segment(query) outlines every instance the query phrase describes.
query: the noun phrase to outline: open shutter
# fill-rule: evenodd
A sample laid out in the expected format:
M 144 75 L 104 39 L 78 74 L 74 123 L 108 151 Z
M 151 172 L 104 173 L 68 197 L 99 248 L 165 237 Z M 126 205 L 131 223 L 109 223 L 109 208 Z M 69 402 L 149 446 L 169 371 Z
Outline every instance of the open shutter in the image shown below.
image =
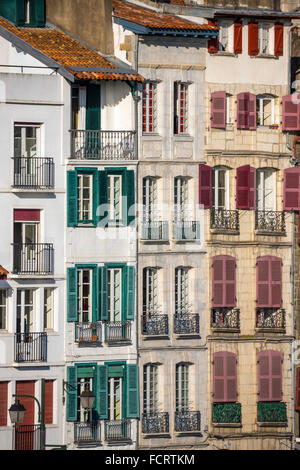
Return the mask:
M 138 368 L 138 364 L 127 364 L 126 370 L 127 386 L 127 390 L 126 417 L 128 418 L 139 418 L 139 391 Z
M 106 365 L 102 365 L 98 367 L 99 377 L 99 411 L 98 409 L 99 415 L 99 419 L 107 419 L 108 417 L 108 366 Z
M 16 0 L 15 5 L 15 22 L 16 26 L 24 26 L 25 20 L 25 4 L 24 0 Z M 10 18 L 8 18 L 12 20 L 14 19 Z
M 108 206 L 107 191 L 107 175 L 105 171 L 101 171 L 98 173 L 99 193 L 99 206 L 97 210 L 97 219 L 98 223 L 100 220 L 100 225 L 102 228 L 107 227 L 108 221 L 108 209 L 107 204 Z
M 78 320 L 77 301 L 77 269 L 75 268 L 67 268 L 67 321 L 70 322 L 75 322 Z
M 274 401 L 281 401 L 282 399 L 282 355 L 280 352 L 276 351 L 270 351 L 271 378 L 271 400 Z
M 99 297 L 99 271 L 96 267 L 93 270 L 93 280 L 92 287 L 93 285 L 92 298 L 92 321 L 94 322 L 100 320 L 99 307 L 99 302 L 100 304 Z
M 213 257 L 212 270 L 212 303 L 213 307 L 234 307 L 236 304 L 236 261 L 233 257 L 225 255 L 221 255 Z
M 243 27 L 242 22 L 235 22 L 234 25 L 234 53 L 237 54 L 241 54 L 242 52 L 242 37 Z
M 134 208 L 135 200 L 135 175 L 134 170 L 129 170 L 127 171 L 126 172 L 126 184 L 127 210 L 127 225 L 131 224 L 131 222 L 135 220 L 135 206 Z
M 232 353 L 226 352 L 225 355 L 226 377 L 225 375 L 226 380 L 225 384 L 226 384 L 225 388 L 226 392 L 226 401 L 231 402 L 236 402 L 237 400 L 238 393 L 237 392 L 237 362 L 236 355 Z
M 217 36 L 216 38 L 214 38 L 208 39 L 208 52 L 211 53 L 217 53 L 218 51 L 218 46 L 219 40 Z M 216 20 L 208 20 L 208 24 L 211 26 L 218 26 L 218 24 Z
M 66 421 L 77 421 L 77 367 L 73 366 L 69 366 L 67 369 L 67 391 L 66 414 Z
M 100 317 L 102 321 L 104 321 L 108 320 L 108 291 L 107 293 L 108 286 L 107 269 L 104 265 L 103 267 L 99 267 L 99 271 L 100 295 Z
M 219 92 L 215 92 L 211 94 L 211 127 L 214 128 L 223 128 L 223 130 L 226 126 L 226 93 L 225 91 L 221 91 Z
M 248 54 L 251 55 L 257 55 L 259 51 L 258 40 L 258 24 L 256 23 L 250 22 L 248 25 Z
M 225 283 L 225 297 L 224 302 L 225 306 L 230 307 L 234 307 L 236 304 L 236 262 L 235 258 L 227 257 L 224 261 Z
M 282 303 L 282 262 L 281 258 L 269 256 L 257 258 L 257 273 L 256 277 L 257 287 L 257 307 L 266 308 L 272 308 L 281 307 Z
M 300 167 L 293 167 L 284 170 L 284 185 L 283 206 L 283 210 L 300 210 Z
M 237 128 L 240 129 L 248 129 L 249 123 L 249 100 L 248 93 L 241 93 L 237 95 Z
M 249 126 L 249 130 L 256 130 L 257 125 L 256 120 L 256 95 L 249 93 L 249 122 L 248 120 Z
M 210 166 L 202 164 L 200 164 L 199 167 L 199 204 L 204 206 L 204 210 L 211 207 L 211 174 L 212 170 Z
M 87 94 L 86 117 L 86 130 L 100 130 L 100 121 L 101 123 L 100 114 L 100 109 L 101 87 L 98 85 L 93 85 L 89 84 L 87 88 Z
M 270 276 L 271 280 L 270 293 L 270 306 L 276 308 L 276 307 L 280 308 L 282 305 L 282 262 L 281 258 L 271 257 L 269 262 L 270 264 Z
M 284 28 L 283 24 L 275 24 L 274 31 L 274 55 L 277 56 L 282 56 L 283 54 L 283 40 Z
M 259 401 L 282 401 L 282 354 L 278 351 L 274 351 L 270 350 L 268 351 L 261 351 L 258 355 L 258 391 Z
M 300 129 L 300 120 L 299 116 L 300 112 L 300 108 L 299 101 L 300 95 L 292 94 L 282 97 L 282 131 L 294 131 Z
M 67 222 L 69 227 L 76 226 L 77 224 L 77 172 L 75 171 L 67 171 Z
M 52 380 L 45 380 L 45 387 L 44 394 L 45 392 L 44 409 L 44 420 L 45 424 L 52 424 L 53 422 L 53 385 L 54 381 Z
M 135 267 L 133 266 L 128 266 L 125 268 L 127 272 L 126 279 L 126 319 L 129 320 L 134 320 L 135 306 Z
M 44 27 L 45 25 L 45 0 L 34 0 L 34 6 L 35 26 L 37 27 Z
M 0 382 L 0 426 L 7 426 L 8 403 L 8 382 Z
M 300 411 L 300 370 L 299 366 L 296 370 L 296 382 L 295 399 L 295 409 L 299 411 Z
M 100 220 L 99 214 L 98 213 L 98 209 L 100 198 L 99 192 L 100 190 L 100 184 L 99 182 L 100 176 L 98 171 L 94 171 L 93 174 L 93 213 L 92 215 L 94 223 L 94 226 L 97 227 Z
M 250 209 L 254 210 L 256 206 L 256 169 L 249 166 L 250 165 L 246 165 L 236 169 L 236 209 Z

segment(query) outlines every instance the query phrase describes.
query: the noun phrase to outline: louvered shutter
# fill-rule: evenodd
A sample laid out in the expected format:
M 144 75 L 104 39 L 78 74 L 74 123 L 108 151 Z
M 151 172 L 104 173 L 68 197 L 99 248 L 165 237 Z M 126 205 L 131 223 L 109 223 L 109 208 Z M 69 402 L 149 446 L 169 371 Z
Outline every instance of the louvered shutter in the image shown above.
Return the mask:
M 240 129 L 248 129 L 249 125 L 249 98 L 248 93 L 241 93 L 237 95 L 237 128 Z
M 108 417 L 108 366 L 106 365 L 101 365 L 98 370 L 99 372 L 99 418 L 102 419 L 107 419 Z
M 271 296 L 270 303 L 273 308 L 279 307 L 278 308 L 282 306 L 282 262 L 281 258 L 271 257 L 270 262 L 270 275 L 271 279 L 270 294 L 270 298 Z
M 35 22 L 35 26 L 40 27 L 44 27 L 45 25 L 45 0 L 34 0 L 34 10 Z
M 7 422 L 8 404 L 8 382 L 0 382 L 0 426 L 7 426 Z
M 44 402 L 44 420 L 45 424 L 52 424 L 53 422 L 53 385 L 54 381 L 52 380 L 45 380 L 45 387 L 44 391 L 45 395 Z
M 218 45 L 219 41 L 218 37 L 216 38 L 214 38 L 208 39 L 208 52 L 211 53 L 217 53 L 218 51 Z M 208 20 L 208 24 L 211 26 L 217 26 L 218 24 L 216 20 Z
M 226 126 L 226 92 L 224 91 L 218 91 L 220 92 L 215 92 L 211 94 L 211 127 L 214 128 L 225 128 Z
M 294 167 L 290 168 L 284 170 L 284 184 L 283 205 L 283 210 L 300 210 L 300 167 Z
M 128 266 L 125 268 L 127 273 L 126 278 L 126 284 L 127 288 L 126 289 L 126 319 L 131 320 L 135 319 L 134 318 L 135 308 L 135 267 L 133 266 Z
M 232 353 L 226 353 L 225 355 L 226 373 L 226 401 L 231 402 L 235 402 L 237 399 L 237 394 L 238 396 L 237 389 L 237 362 L 236 355 Z
M 296 371 L 296 380 L 295 401 L 295 409 L 299 411 L 300 411 L 300 368 L 297 368 Z
M 283 24 L 275 24 L 274 29 L 274 55 L 277 56 L 282 56 L 283 54 L 283 40 L 284 28 Z
M 271 361 L 271 400 L 274 401 L 281 401 L 282 399 L 282 354 L 279 352 L 275 351 L 271 351 L 270 353 Z
M 137 364 L 127 364 L 126 371 L 126 376 L 127 392 L 126 399 L 127 397 L 126 408 L 126 418 L 139 418 L 139 387 L 138 372 L 138 368 Z
M 126 186 L 127 208 L 127 225 L 131 224 L 131 222 L 135 220 L 135 206 L 134 208 L 135 200 L 135 174 L 133 170 L 129 170 L 127 171 L 126 172 Z
M 249 93 L 249 122 L 248 120 L 249 126 L 249 130 L 256 130 L 257 125 L 256 120 L 256 95 Z
M 264 351 L 258 354 L 258 401 L 270 401 L 270 358 L 268 352 Z
M 92 274 L 93 278 L 92 287 L 93 285 L 92 298 L 92 321 L 95 322 L 99 320 L 100 320 L 100 305 L 99 287 L 100 283 L 99 278 L 99 270 L 95 267 Z
M 225 386 L 225 358 L 223 353 L 215 353 L 213 359 L 214 366 L 213 367 L 213 402 L 222 402 L 226 401 Z
M 258 40 L 258 24 L 252 22 L 248 24 L 248 54 L 251 55 L 257 55 L 259 51 Z
M 66 387 L 67 392 L 66 411 L 66 421 L 77 421 L 77 366 L 68 366 L 67 369 L 67 383 Z
M 234 53 L 237 54 L 241 54 L 242 52 L 242 40 L 243 24 L 240 22 L 235 22 L 234 25 Z
M 261 351 L 258 355 L 258 401 L 282 401 L 282 354 L 278 351 L 269 350 L 267 351 Z
M 292 94 L 282 97 L 282 131 L 294 131 L 300 129 L 300 120 L 299 116 L 300 112 L 300 107 L 299 103 L 300 99 L 300 94 Z
M 236 209 L 250 209 L 254 210 L 256 206 L 256 169 L 249 166 L 250 165 L 246 165 L 236 169 Z
M 75 171 L 67 171 L 67 221 L 68 227 L 72 227 L 77 225 L 77 172 Z
M 101 222 L 100 225 L 102 228 L 107 227 L 108 223 L 108 212 L 107 185 L 107 175 L 105 171 L 99 171 L 98 175 L 99 189 L 99 206 L 97 209 L 97 220 Z
M 219 352 L 214 354 L 213 359 L 214 364 L 213 371 L 213 402 L 236 402 L 237 398 L 237 368 L 236 364 L 237 362 L 235 353 L 225 352 Z
M 224 266 L 225 274 L 225 300 L 224 302 L 225 306 L 230 307 L 234 307 L 236 304 L 236 262 L 234 258 L 229 257 L 224 260 L 225 268 Z
M 212 267 L 212 303 L 213 307 L 234 307 L 236 304 L 236 261 L 233 257 L 224 255 L 220 255 L 213 258 Z
M 23 397 L 17 398 L 24 407 L 26 411 L 24 418 L 23 425 L 33 425 L 35 421 L 34 417 L 35 413 L 35 400 L 31 397 L 35 395 L 35 381 L 16 381 L 16 395 L 28 395 L 27 397 Z M 31 448 L 27 450 L 32 450 Z
M 108 320 L 108 279 L 107 268 L 108 267 L 104 266 L 103 267 L 99 267 L 99 276 L 100 290 L 99 288 L 100 294 L 100 317 L 102 321 L 104 321 Z
M 77 269 L 75 268 L 67 268 L 67 321 L 70 322 L 75 322 L 78 320 L 77 289 Z
M 100 125 L 101 121 L 100 114 L 101 106 L 100 108 L 101 88 L 99 85 L 92 84 L 87 85 L 86 111 L 86 130 L 100 130 Z M 93 137 L 93 142 L 91 142 L 92 146 L 93 146 L 95 150 L 100 142 L 101 141 L 97 142 L 96 133 Z
M 257 272 L 256 276 L 257 288 L 257 307 L 266 308 L 272 308 L 281 307 L 282 303 L 282 262 L 281 258 L 269 256 L 257 258 Z
M 204 210 L 211 207 L 211 174 L 212 170 L 210 166 L 202 164 L 200 164 L 199 167 L 199 204 L 204 206 Z

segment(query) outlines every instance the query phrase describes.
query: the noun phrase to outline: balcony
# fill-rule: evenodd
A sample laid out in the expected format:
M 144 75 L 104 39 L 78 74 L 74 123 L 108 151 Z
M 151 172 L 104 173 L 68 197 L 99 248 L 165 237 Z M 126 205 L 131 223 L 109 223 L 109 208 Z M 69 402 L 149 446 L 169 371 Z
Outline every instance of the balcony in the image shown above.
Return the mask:
M 169 433 L 169 414 L 166 412 L 159 412 L 151 414 L 142 414 L 142 433 L 147 434 L 165 434 Z
M 91 323 L 75 323 L 75 341 L 81 345 L 96 345 L 102 342 L 102 322 L 93 322 Z
M 286 313 L 284 309 L 268 308 L 257 308 L 256 311 L 256 329 L 260 331 L 267 331 L 269 330 L 273 332 L 285 332 L 285 325 Z
M 144 316 L 142 324 L 142 333 L 143 335 L 154 336 L 168 336 L 169 332 L 168 317 L 168 315 L 162 314 L 152 314 L 147 313 L 147 317 L 145 314 Z
M 96 445 L 101 442 L 100 437 L 100 421 L 94 421 L 90 422 L 78 422 L 74 423 L 74 442 L 79 446 L 85 446 Z
M 241 424 L 241 404 L 236 402 L 230 403 L 213 403 L 213 409 L 212 414 L 213 412 L 212 420 L 213 418 L 213 423 L 224 424 Z
M 34 451 L 43 450 L 43 444 L 45 441 L 45 435 L 44 437 L 45 430 L 42 430 L 40 425 L 21 425 L 15 424 L 13 432 L 13 450 L 23 451 L 27 450 Z
M 286 230 L 285 223 L 285 213 L 282 211 L 276 212 L 278 211 L 265 211 L 257 210 L 255 213 L 255 228 L 257 232 L 261 232 L 263 234 L 277 235 L 281 235 L 285 234 Z
M 200 334 L 199 333 L 200 329 L 199 328 L 199 314 L 190 313 L 186 313 L 182 312 L 183 313 L 179 313 L 175 314 L 174 319 L 174 333 L 180 335 Z
M 19 157 L 13 157 L 14 167 L 14 172 L 13 187 L 20 189 L 54 189 L 54 163 L 53 158 Z
M 199 240 L 200 238 L 200 224 L 199 222 L 191 221 L 177 221 L 179 222 L 174 222 L 173 229 L 173 236 L 174 240 L 178 241 L 191 240 Z
M 120 343 L 124 342 L 127 343 L 131 341 L 131 321 L 120 321 L 116 322 L 106 322 L 105 325 L 105 341 L 108 343 Z
M 169 240 L 169 226 L 168 222 L 164 221 L 152 221 L 150 222 L 143 222 L 142 224 L 142 228 L 141 239 L 145 241 L 165 241 Z
M 135 149 L 135 131 L 111 131 L 89 130 L 71 130 L 71 159 L 84 160 L 111 160 L 115 161 L 128 160 L 136 160 Z
M 53 274 L 54 258 L 54 253 L 53 244 L 46 243 L 32 244 L 25 244 L 13 243 L 13 257 L 14 265 L 13 270 L 14 274 L 23 275 L 46 275 Z
M 220 330 L 221 331 L 240 331 L 240 310 L 236 308 L 220 307 L 222 308 L 213 308 L 211 311 L 211 328 L 216 331 Z
M 239 232 L 239 214 L 238 210 L 232 210 L 216 209 L 212 208 L 210 214 L 210 228 L 215 232 L 227 232 L 235 234 Z
M 107 442 L 114 443 L 127 441 L 131 441 L 131 424 L 130 420 L 126 419 L 119 419 L 121 420 L 107 421 L 104 422 L 105 432 L 105 439 Z
M 259 423 L 273 423 L 286 424 L 288 420 L 287 417 L 287 410 L 286 403 L 282 402 L 257 402 L 257 419 Z
M 176 411 L 175 414 L 175 431 L 178 432 L 193 432 L 200 431 L 200 412 L 198 411 L 188 411 L 184 412 Z
M 41 333 L 15 333 L 15 362 L 21 363 L 28 362 L 47 362 L 47 334 L 43 332 Z

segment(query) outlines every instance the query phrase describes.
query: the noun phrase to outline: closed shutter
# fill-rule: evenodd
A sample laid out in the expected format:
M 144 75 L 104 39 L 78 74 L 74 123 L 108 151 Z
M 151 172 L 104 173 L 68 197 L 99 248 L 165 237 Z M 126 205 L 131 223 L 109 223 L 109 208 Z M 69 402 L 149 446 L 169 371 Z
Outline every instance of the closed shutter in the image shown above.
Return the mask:
M 300 111 L 299 101 L 300 95 L 292 94 L 282 97 L 282 131 L 292 131 L 299 130 L 300 128 L 299 109 Z
M 214 354 L 213 359 L 214 366 L 213 371 L 213 402 L 236 402 L 238 394 L 237 391 L 237 361 L 235 353 L 225 352 L 219 352 Z
M 252 22 L 248 24 L 248 54 L 251 55 L 257 55 L 259 51 L 258 42 L 258 24 Z
M 247 93 L 241 93 L 237 95 L 237 129 L 243 129 L 256 130 L 256 96 L 250 93 L 246 92 Z
M 108 223 L 108 209 L 107 204 L 108 206 L 107 191 L 107 175 L 105 171 L 100 171 L 98 175 L 99 189 L 99 206 L 97 209 L 97 221 L 100 221 L 100 225 L 102 228 L 107 227 Z
M 34 6 L 33 4 L 34 10 L 35 22 L 35 26 L 40 27 L 44 27 L 45 25 L 45 0 L 34 0 Z
M 234 257 L 223 255 L 213 257 L 212 268 L 212 303 L 213 307 L 234 307 L 236 304 L 236 261 Z
M 74 322 L 78 321 L 77 288 L 77 269 L 75 268 L 67 268 L 67 321 L 70 322 Z
M 138 368 L 138 364 L 127 364 L 126 370 L 127 386 L 127 392 L 126 415 L 127 418 L 139 418 L 139 391 Z
M 92 321 L 95 322 L 99 320 L 100 319 L 99 306 L 100 308 L 99 289 L 99 272 L 98 268 L 94 268 L 93 271 L 93 280 L 92 284 L 93 288 L 92 295 Z
M 15 9 L 16 7 L 15 14 L 15 22 L 16 26 L 24 26 L 25 20 L 25 4 L 24 0 L 16 0 L 16 4 Z
M 221 91 L 219 92 L 215 92 L 211 94 L 211 127 L 214 128 L 225 128 L 226 126 L 226 93 L 225 91 Z
M 54 381 L 52 380 L 45 380 L 45 389 L 44 394 L 45 392 L 44 407 L 44 420 L 45 424 L 52 424 L 53 422 L 53 387 Z
M 199 204 L 204 206 L 204 210 L 211 207 L 211 174 L 212 170 L 210 166 L 202 164 L 200 164 L 199 167 Z
M 96 227 L 97 227 L 100 220 L 98 210 L 100 199 L 100 193 L 99 195 L 100 188 L 100 184 L 99 179 L 100 181 L 100 175 L 98 171 L 93 171 L 93 208 L 92 215 L 95 228 Z
M 126 186 L 127 208 L 127 225 L 131 224 L 135 219 L 135 173 L 133 170 L 129 170 L 127 171 L 126 172 Z
M 300 411 L 300 368 L 297 368 L 296 371 L 296 382 L 295 399 L 295 409 L 298 411 Z
M 77 224 L 77 172 L 75 171 L 67 171 L 67 221 L 68 227 L 76 226 Z
M 104 321 L 108 320 L 108 278 L 107 269 L 104 265 L 103 267 L 99 267 L 99 272 L 100 294 L 100 317 L 102 321 Z
M 283 210 L 300 210 L 300 167 L 294 167 L 290 168 L 284 170 L 284 184 L 283 205 Z
M 243 26 L 241 22 L 235 22 L 234 25 L 234 53 L 237 54 L 241 54 L 242 52 L 242 38 Z
M 218 37 L 216 38 L 212 38 L 208 40 L 208 52 L 211 53 L 217 53 L 218 51 L 218 45 L 219 41 Z M 218 26 L 217 20 L 208 20 L 208 24 L 211 26 Z
M 106 365 L 103 365 L 99 366 L 99 419 L 107 419 L 108 417 L 108 366 Z
M 250 165 L 246 165 L 236 169 L 236 209 L 250 209 L 254 210 L 256 206 L 256 169 L 249 166 Z
M 35 412 L 35 400 L 29 396 L 27 397 L 22 397 L 18 398 L 21 404 L 25 407 L 26 411 L 24 418 L 23 425 L 33 425 L 35 421 L 34 410 Z M 16 381 L 16 395 L 28 395 L 35 396 L 35 381 Z
M 270 256 L 266 256 L 257 258 L 257 272 L 256 276 L 257 288 L 257 307 L 266 308 L 272 308 L 281 307 L 282 303 L 282 262 L 281 258 Z
M 282 354 L 277 351 L 268 350 L 270 351 L 261 351 L 258 355 L 258 401 L 282 401 Z
M 0 426 L 7 426 L 7 422 L 8 404 L 8 382 L 0 382 Z
M 73 366 L 69 366 L 67 369 L 67 387 L 66 416 L 66 421 L 77 421 L 77 367 Z
M 282 56 L 283 54 L 283 40 L 284 28 L 283 24 L 275 24 L 274 31 L 274 36 L 275 34 L 274 41 L 274 55 L 277 56 Z
M 125 316 L 127 320 L 134 320 L 135 308 L 135 267 L 133 266 L 128 266 L 124 269 L 126 269 L 126 314 Z
M 89 84 L 87 88 L 86 116 L 86 130 L 100 130 L 100 125 L 101 121 L 100 116 L 100 110 L 101 88 L 99 85 L 93 85 Z

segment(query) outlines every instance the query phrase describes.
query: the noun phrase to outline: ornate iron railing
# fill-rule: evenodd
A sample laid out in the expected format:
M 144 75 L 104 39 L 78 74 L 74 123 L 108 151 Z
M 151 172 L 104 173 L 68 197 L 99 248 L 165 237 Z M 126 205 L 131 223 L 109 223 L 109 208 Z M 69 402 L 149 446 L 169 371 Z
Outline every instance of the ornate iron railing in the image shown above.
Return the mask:
M 185 412 L 177 411 L 175 413 L 175 431 L 180 432 L 185 432 L 200 431 L 200 412 L 198 411 L 189 411 Z
M 142 417 L 142 433 L 147 434 L 153 434 L 168 433 L 169 431 L 169 414 L 166 412 L 158 412 L 154 414 L 143 414 Z
M 232 210 L 216 209 L 212 208 L 210 213 L 211 217 L 210 222 L 210 228 L 218 230 L 226 230 L 238 232 L 239 230 L 239 214 L 238 210 Z
M 175 221 L 173 227 L 173 232 L 174 240 L 191 240 L 200 239 L 200 224 L 199 222 L 191 221 Z
M 14 339 L 15 337 L 15 362 L 47 362 L 47 335 L 45 332 L 39 333 L 16 333 Z
M 164 314 L 144 314 L 143 320 L 142 323 L 142 334 L 145 335 L 153 336 L 168 335 L 169 331 L 168 315 Z
M 99 321 L 95 322 L 83 323 L 76 323 L 75 326 L 75 341 L 79 343 L 79 344 L 90 343 L 94 344 L 101 343 L 102 339 L 102 323 Z
M 74 159 L 109 160 L 132 160 L 136 159 L 135 150 L 135 131 L 116 131 L 84 130 L 71 130 L 71 158 Z
M 230 403 L 213 403 L 213 423 L 241 423 L 241 404 L 236 402 Z
M 131 340 L 131 321 L 120 321 L 116 322 L 106 322 L 105 325 L 105 340 L 110 343 L 125 342 L 123 341 L 127 342 Z
M 23 244 L 15 243 L 13 244 L 14 264 L 14 274 L 38 274 L 45 275 L 53 273 L 54 259 L 54 253 L 53 244 L 48 243 L 44 243 L 34 244 L 29 243 Z
M 15 188 L 42 189 L 48 189 L 54 187 L 54 163 L 53 158 L 22 157 L 13 157 L 14 167 L 14 176 L 13 185 Z
M 36 451 L 40 450 L 44 450 L 45 438 L 45 429 L 41 429 L 41 425 L 23 425 L 17 424 L 14 426 L 13 439 L 13 450 L 23 451 L 24 450 Z
M 268 422 L 272 423 L 275 422 L 282 423 L 280 422 L 287 423 L 287 410 L 286 403 L 282 402 L 257 402 L 257 416 L 258 422 Z
M 130 420 L 126 419 L 120 419 L 122 420 L 108 421 L 108 420 L 104 422 L 105 428 L 105 440 L 111 442 L 115 441 L 130 440 L 131 438 L 131 424 Z
M 267 211 L 257 210 L 255 213 L 255 226 L 256 230 L 278 233 L 285 233 L 286 229 L 285 224 L 285 213 L 282 211 Z
M 93 444 L 100 443 L 101 440 L 100 435 L 100 421 L 94 421 L 90 422 L 74 422 L 74 442 L 80 445 L 89 444 Z
M 174 333 L 177 334 L 194 334 L 192 333 L 198 334 L 199 332 L 199 314 L 191 313 L 187 313 L 181 312 L 183 313 L 176 313 L 174 317 Z
M 286 313 L 284 309 L 268 308 L 257 308 L 256 311 L 256 328 L 261 329 L 284 329 L 285 325 Z
M 211 327 L 218 329 L 240 329 L 240 310 L 236 308 L 228 308 L 224 307 L 222 308 L 213 308 L 211 311 Z
M 143 221 L 142 224 L 142 228 L 141 239 L 144 240 L 168 240 L 169 238 L 169 225 L 167 221 L 148 221 L 150 222 Z

